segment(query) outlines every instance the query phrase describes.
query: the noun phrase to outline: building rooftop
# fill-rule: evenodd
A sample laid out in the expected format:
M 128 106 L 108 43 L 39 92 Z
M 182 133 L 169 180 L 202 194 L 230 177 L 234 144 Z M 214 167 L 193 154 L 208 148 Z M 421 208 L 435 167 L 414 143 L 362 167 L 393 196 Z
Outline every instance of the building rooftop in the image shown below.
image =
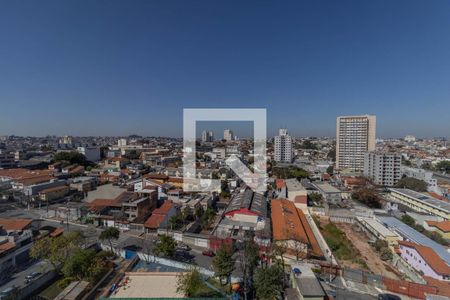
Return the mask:
M 19 219 L 13 218 L 15 219 L 5 218 L 0 218 L 0 225 L 4 230 L 11 231 L 21 231 L 25 229 L 32 223 L 32 219 Z
M 251 189 L 248 188 L 233 197 L 230 202 L 225 212 L 225 213 L 229 213 L 243 209 L 251 211 L 265 218 L 267 214 L 267 207 L 266 198 L 261 194 L 253 192 Z
M 450 203 L 442 201 L 430 196 L 414 191 L 409 189 L 393 188 L 389 188 L 390 191 L 405 195 L 406 196 L 412 198 L 416 201 L 420 202 L 428 206 L 444 211 L 449 214 L 450 214 Z
M 272 199 L 272 221 L 273 239 L 278 241 L 287 240 L 297 240 L 305 244 L 310 245 L 313 254 L 318 257 L 324 256 L 323 255 L 316 238 L 303 212 L 295 206 L 293 202 L 286 199 Z
M 315 183 L 316 187 L 321 191 L 328 194 L 329 193 L 341 193 L 342 191 L 340 190 L 328 183 Z
M 305 191 L 305 189 L 301 183 L 295 178 L 291 178 L 289 179 L 285 179 L 285 184 L 289 192 L 300 191 Z
M 364 221 L 377 232 L 383 236 L 384 237 L 398 236 L 396 234 L 387 228 L 379 222 L 377 220 L 370 218 L 360 218 Z
M 171 272 L 130 272 L 125 274 L 125 278 L 122 282 L 123 285 L 110 296 L 112 298 L 142 298 L 146 299 L 155 298 L 184 298 L 183 294 L 177 291 L 177 284 L 179 273 Z
M 408 247 L 410 248 L 414 248 L 433 270 L 438 274 L 447 276 L 450 275 L 450 266 L 444 261 L 442 259 L 432 248 L 414 243 L 406 241 L 398 241 L 399 245 Z
M 450 254 L 445 247 L 439 244 L 397 219 L 393 217 L 386 217 L 378 216 L 377 218 L 390 229 L 394 230 L 407 240 L 408 240 L 417 244 L 426 246 L 431 248 L 448 264 L 450 264 Z

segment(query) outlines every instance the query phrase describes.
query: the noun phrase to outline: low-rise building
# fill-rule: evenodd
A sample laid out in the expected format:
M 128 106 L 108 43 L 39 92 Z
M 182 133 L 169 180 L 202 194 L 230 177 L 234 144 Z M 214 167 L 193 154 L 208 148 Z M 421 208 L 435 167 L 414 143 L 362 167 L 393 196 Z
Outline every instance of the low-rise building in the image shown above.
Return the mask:
M 343 196 L 342 191 L 337 188 L 326 182 L 321 182 L 319 183 L 314 183 L 314 184 L 318 191 L 322 196 L 324 200 L 330 203 L 338 203 L 342 201 Z
M 375 219 L 362 217 L 357 217 L 356 219 L 365 231 L 375 239 L 379 239 L 387 241 L 390 246 L 396 246 L 401 237 L 394 232 L 388 229 Z
M 176 214 L 179 208 L 178 205 L 174 204 L 172 200 L 166 200 L 162 205 L 162 206 L 154 210 L 149 218 L 145 221 L 144 226 L 147 232 L 154 231 L 161 228 L 167 228 L 170 218 Z
M 322 259 L 323 255 L 322 251 L 305 215 L 301 209 L 298 209 L 292 201 L 285 199 L 272 199 L 272 209 L 271 214 L 272 222 L 273 242 L 282 244 L 287 247 L 289 255 L 293 258 L 303 258 L 312 257 Z
M 399 250 L 402 258 L 411 266 L 416 270 L 426 276 L 441 280 L 450 280 L 450 267 L 432 248 L 425 246 L 406 241 L 399 241 Z
M 447 221 L 431 221 L 427 220 L 429 221 L 425 221 L 425 226 L 424 226 L 427 230 L 434 231 L 438 233 L 444 238 L 450 240 L 450 221 L 446 220 Z
M 65 196 L 69 193 L 69 186 L 65 185 L 60 185 L 62 186 L 57 186 L 44 189 L 40 191 L 39 190 L 38 196 L 40 200 L 48 203 L 54 200 L 63 198 Z
M 390 200 L 403 204 L 417 211 L 432 214 L 440 217 L 445 220 L 450 220 L 450 203 L 439 200 L 427 195 L 411 190 L 407 189 L 393 188 L 389 188 L 389 196 Z
M 295 206 L 301 209 L 306 209 L 307 207 L 307 196 L 308 192 L 307 191 L 301 183 L 295 178 L 290 178 L 292 179 L 287 179 L 285 180 L 286 190 L 286 197 L 295 204 Z

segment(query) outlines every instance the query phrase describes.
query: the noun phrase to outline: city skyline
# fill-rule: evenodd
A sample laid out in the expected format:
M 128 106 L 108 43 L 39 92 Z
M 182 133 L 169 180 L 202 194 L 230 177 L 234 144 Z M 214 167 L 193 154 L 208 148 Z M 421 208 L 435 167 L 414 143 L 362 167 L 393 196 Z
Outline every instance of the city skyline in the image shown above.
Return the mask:
M 0 5 L 0 36 L 4 42 L 0 54 L 0 95 L 1 103 L 0 134 L 31 135 L 127 135 L 133 133 L 150 136 L 181 136 L 183 108 L 267 108 L 268 135 L 274 136 L 278 128 L 287 127 L 293 136 L 334 136 L 335 118 L 340 115 L 374 114 L 378 116 L 378 137 L 400 137 L 410 133 L 419 137 L 450 136 L 448 123 L 450 67 L 449 19 L 446 13 L 450 7 L 448 1 L 407 1 L 362 3 L 348 0 L 348 6 L 330 1 L 323 3 L 287 2 L 283 5 L 228 2 L 171 3 L 138 1 L 127 7 L 120 1 L 94 2 L 86 6 L 87 2 L 43 1 L 26 3 L 3 1 Z M 120 123 L 125 113 L 134 117 Z

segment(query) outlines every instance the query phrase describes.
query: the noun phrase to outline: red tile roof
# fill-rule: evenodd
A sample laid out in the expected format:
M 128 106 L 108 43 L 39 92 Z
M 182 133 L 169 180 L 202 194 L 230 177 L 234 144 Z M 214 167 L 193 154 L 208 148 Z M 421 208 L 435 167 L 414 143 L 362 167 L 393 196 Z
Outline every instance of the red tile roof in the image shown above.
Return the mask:
M 145 227 L 151 229 L 157 229 L 159 228 L 161 223 L 163 222 L 166 217 L 166 215 L 164 214 L 152 214 L 147 220 L 144 224 Z
M 2 226 L 4 230 L 13 231 L 20 231 L 25 229 L 32 223 L 32 219 L 19 219 L 13 218 L 15 219 L 4 218 L 0 218 L 0 226 Z
M 285 180 L 281 179 L 276 179 L 276 187 L 277 189 L 281 189 L 285 187 L 286 187 L 286 185 Z
M 398 241 L 399 245 L 400 245 L 415 249 L 422 257 L 427 263 L 437 274 L 450 276 L 450 267 L 446 263 L 432 248 L 421 245 L 416 244 L 408 241 Z
M 286 199 L 272 199 L 272 215 L 273 239 L 280 241 L 294 239 L 310 246 L 312 253 L 316 256 L 323 256 L 323 255 L 316 238 L 304 214 L 301 210 L 296 208 L 293 202 Z
M 439 221 L 441 222 L 433 221 L 426 221 L 429 226 L 435 227 L 442 231 L 446 233 L 449 232 L 450 232 L 450 221 Z
M 10 241 L 6 241 L 8 242 L 5 242 L 1 244 L 0 245 L 0 254 L 1 254 L 15 248 L 15 243 Z

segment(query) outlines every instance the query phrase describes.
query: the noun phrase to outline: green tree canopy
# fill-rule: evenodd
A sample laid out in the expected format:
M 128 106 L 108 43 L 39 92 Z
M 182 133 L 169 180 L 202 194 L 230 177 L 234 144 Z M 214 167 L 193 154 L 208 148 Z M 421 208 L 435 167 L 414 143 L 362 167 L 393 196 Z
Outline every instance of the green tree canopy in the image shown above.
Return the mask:
M 177 244 L 175 240 L 170 236 L 166 235 L 162 235 L 158 238 L 160 238 L 160 242 L 156 244 L 155 248 L 154 249 L 154 253 L 157 255 L 161 255 L 169 257 L 172 257 L 176 249 Z
M 283 291 L 283 271 L 280 266 L 275 264 L 267 268 L 261 268 L 256 271 L 255 276 L 255 286 L 257 299 L 264 300 L 272 300 L 279 299 Z
M 438 172 L 439 171 L 447 173 L 450 173 L 450 161 L 440 161 L 440 162 L 436 164 L 435 168 Z
M 52 159 L 56 162 L 61 161 L 67 161 L 71 164 L 77 164 L 85 166 L 89 165 L 89 163 L 84 155 L 76 151 L 65 151 L 61 152 L 57 152 Z
M 213 259 L 212 263 L 215 273 L 215 275 L 221 279 L 226 278 L 228 279 L 233 271 L 235 266 L 235 260 L 233 257 L 233 252 L 230 246 L 223 244 L 218 250 L 215 257 Z
M 113 251 L 113 249 L 112 240 L 116 240 L 119 239 L 120 235 L 120 230 L 114 227 L 108 227 L 102 231 L 99 237 L 99 240 L 103 241 L 107 240 L 110 246 L 110 250 Z
M 352 193 L 352 197 L 353 199 L 366 205 L 371 208 L 381 208 L 382 206 L 382 199 L 378 193 L 374 188 L 364 187 L 357 190 Z
M 401 179 L 400 179 L 396 185 L 396 187 L 400 188 L 404 188 L 413 190 L 419 192 L 426 192 L 427 190 L 427 183 L 421 180 L 415 178 L 409 177 L 405 177 Z
M 203 286 L 203 281 L 200 273 L 197 269 L 193 268 L 188 272 L 184 273 L 180 273 L 178 277 L 177 286 L 177 292 L 179 292 L 183 293 L 185 297 L 192 297 L 196 295 L 201 287 Z

